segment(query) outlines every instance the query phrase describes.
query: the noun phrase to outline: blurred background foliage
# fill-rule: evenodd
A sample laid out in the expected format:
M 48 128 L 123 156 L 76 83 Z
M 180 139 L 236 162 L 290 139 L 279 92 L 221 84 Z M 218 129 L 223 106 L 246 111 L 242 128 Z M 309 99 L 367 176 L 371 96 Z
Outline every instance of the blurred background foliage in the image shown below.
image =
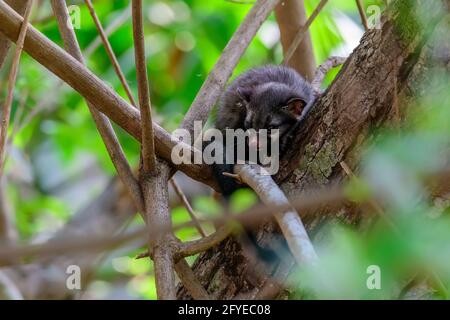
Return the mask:
M 319 254 L 324 260 L 321 270 L 307 270 L 293 275 L 292 284 L 300 281 L 304 290 L 292 294 L 293 298 L 313 293 L 317 298 L 392 298 L 398 296 L 400 285 L 422 270 L 424 275 L 437 274 L 445 286 L 450 283 L 449 221 L 445 209 L 439 210 L 424 190 L 419 178 L 446 165 L 450 132 L 450 98 L 441 91 L 417 103 L 407 121 L 406 129 L 400 133 L 391 129 L 378 136 L 376 145 L 368 147 L 364 157 L 362 181 L 349 183 L 349 192 L 359 198 L 367 197 L 371 190 L 384 190 L 386 214 L 394 223 L 398 232 L 392 230 L 381 220 L 365 233 L 358 233 L 345 226 L 330 226 L 329 240 L 320 248 Z M 7 164 L 8 180 L 7 195 L 15 214 L 21 242 L 43 241 L 70 219 L 72 215 L 96 197 L 104 188 L 114 170 L 83 99 L 25 54 L 22 58 L 16 91 L 12 122 L 17 124 L 18 132 L 10 132 L 14 137 Z M 145 1 L 146 42 L 152 103 L 157 121 L 170 132 L 176 128 L 231 36 L 251 6 L 224 0 Z M 124 248 L 109 255 L 98 271 L 96 279 L 82 294 L 82 298 L 156 298 L 151 264 L 145 259 L 133 259 L 144 249 Z M 310 28 L 316 57 L 319 64 L 331 55 L 349 55 L 358 44 L 363 32 L 355 1 L 331 0 Z M 118 26 L 109 39 L 135 96 L 137 91 L 129 0 L 95 0 L 94 5 L 105 29 L 112 25 Z M 86 7 L 79 1 L 67 1 L 80 7 L 80 27 L 76 32 L 90 69 L 126 99 L 126 95 L 98 38 L 98 33 Z M 282 61 L 282 52 L 277 24 L 273 15 L 263 25 L 235 71 L 234 76 L 252 67 Z M 56 23 L 52 17 L 49 1 L 43 0 L 34 13 L 35 26 L 49 38 L 62 46 Z M 193 208 L 203 217 L 220 214 L 221 206 L 205 191 L 192 197 Z M 138 163 L 139 145 L 120 128 L 116 128 L 128 158 L 134 166 Z M 258 201 L 251 191 L 243 190 L 234 195 L 231 208 L 236 212 L 242 211 Z M 382 290 L 367 290 L 367 265 L 378 265 L 383 271 Z M 175 205 L 172 213 L 175 224 L 189 221 L 189 215 L 181 205 Z M 182 241 L 198 238 L 198 232 L 194 228 L 179 231 L 177 235 Z M 0 87 L 2 99 L 6 96 L 7 65 L 0 73 Z M 316 6 L 319 0 L 305 0 L 309 14 Z M 366 6 L 376 4 L 383 10 L 382 1 L 365 1 Z M 327 78 L 326 85 L 330 84 L 338 70 L 334 70 Z M 448 83 L 448 77 L 440 75 L 436 83 Z M 441 292 L 429 292 L 432 296 L 445 297 Z M 140 225 L 140 217 L 132 222 Z M 361 193 L 362 184 L 367 192 Z

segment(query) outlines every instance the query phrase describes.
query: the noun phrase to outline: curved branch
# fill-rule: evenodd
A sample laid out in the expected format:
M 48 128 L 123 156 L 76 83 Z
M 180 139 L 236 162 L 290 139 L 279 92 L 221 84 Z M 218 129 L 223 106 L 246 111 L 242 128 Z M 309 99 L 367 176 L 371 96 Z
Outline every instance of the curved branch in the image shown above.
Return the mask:
M 240 176 L 241 180 L 252 188 L 266 205 L 273 206 L 285 206 L 290 209 L 275 212 L 274 216 L 287 242 L 289 247 L 299 266 L 310 265 L 317 263 L 317 255 L 299 215 L 289 203 L 289 201 L 279 187 L 273 180 L 270 175 L 264 172 L 264 169 L 257 165 L 251 164 L 235 165 L 235 172 Z

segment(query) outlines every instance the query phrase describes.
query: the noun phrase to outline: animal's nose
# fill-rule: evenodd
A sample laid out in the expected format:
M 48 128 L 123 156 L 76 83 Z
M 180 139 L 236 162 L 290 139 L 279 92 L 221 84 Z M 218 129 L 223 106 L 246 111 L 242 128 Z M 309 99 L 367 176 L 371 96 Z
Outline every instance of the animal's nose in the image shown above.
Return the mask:
M 249 120 L 245 120 L 244 125 L 245 129 L 247 130 L 251 128 L 251 122 Z

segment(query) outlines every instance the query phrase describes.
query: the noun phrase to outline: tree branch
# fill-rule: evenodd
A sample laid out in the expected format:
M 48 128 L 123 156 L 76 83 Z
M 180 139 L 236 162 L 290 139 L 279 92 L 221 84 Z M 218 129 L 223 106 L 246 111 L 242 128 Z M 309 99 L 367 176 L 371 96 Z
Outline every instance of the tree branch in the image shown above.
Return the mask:
M 100 36 L 100 38 L 106 50 L 107 54 L 122 85 L 132 105 L 135 106 L 137 105 L 130 87 L 129 86 L 125 76 L 122 71 L 119 63 L 113 49 L 103 28 L 100 20 L 97 15 L 93 6 L 91 0 L 85 0 L 86 6 L 87 4 L 88 9 Z
M 307 21 L 307 17 L 304 2 L 304 0 L 284 0 L 286 1 L 281 1 L 275 9 L 275 14 L 277 22 L 279 26 L 281 38 L 281 42 L 285 56 L 294 40 L 299 30 Z M 284 59 L 289 62 L 285 63 L 297 71 L 310 82 L 313 78 L 316 65 L 311 38 L 308 30 L 306 30 L 306 34 L 304 39 L 299 47 L 295 51 L 290 59 Z
M 144 32 L 142 10 L 142 0 L 132 0 L 133 37 L 135 48 L 135 54 L 137 78 L 138 83 L 139 103 L 141 114 L 142 140 L 141 141 L 141 153 L 143 164 L 144 173 L 151 173 L 155 172 L 156 159 L 155 154 L 154 140 L 149 89 L 145 51 Z
M 300 45 L 300 44 L 304 43 L 305 46 L 308 47 L 308 44 L 303 41 L 305 38 L 308 39 L 309 35 L 308 31 L 310 26 L 326 4 L 327 4 L 328 0 L 321 0 L 319 4 L 305 23 L 299 28 L 294 37 L 289 46 L 285 51 L 285 55 L 283 63 L 284 64 L 290 65 L 290 61 L 294 55 Z M 311 82 L 312 79 L 312 73 L 315 71 L 309 71 L 311 74 L 306 75 Z M 315 63 L 311 68 L 315 69 Z M 312 56 L 312 47 L 310 53 Z
M 30 25 L 24 44 L 24 50 L 40 63 L 77 91 L 88 101 L 139 141 L 141 140 L 140 115 L 138 110 L 130 105 L 82 64 L 65 52 Z M 18 31 L 23 19 L 4 2 L 0 0 L 0 31 L 12 41 L 17 41 Z M 155 135 L 155 145 L 157 154 L 164 159 L 171 162 L 171 148 L 180 143 L 154 122 L 153 127 Z M 208 165 L 182 164 L 174 166 L 194 179 L 203 182 L 217 190 L 217 185 L 210 175 L 204 173 L 211 172 Z
M 108 118 L 97 110 L 91 103 L 87 102 L 88 107 L 92 115 L 98 130 L 104 142 L 109 155 L 118 173 L 118 175 L 128 190 L 138 210 L 143 213 L 143 203 L 141 190 L 129 164 L 112 126 Z M 70 24 L 71 22 L 67 6 L 65 0 L 51 0 L 51 4 L 55 15 L 57 18 L 59 30 L 66 49 L 72 56 L 82 63 L 85 63 L 73 28 Z
M 287 242 L 291 251 L 299 266 L 314 265 L 317 261 L 317 255 L 311 242 L 304 226 L 297 212 L 290 206 L 289 201 L 268 173 L 264 174 L 263 169 L 257 165 L 245 164 L 247 165 L 239 165 L 235 166 L 235 172 L 240 176 L 241 180 L 252 188 L 266 205 L 273 206 L 287 206 L 289 209 L 281 211 L 277 211 L 274 215 Z
M 221 56 L 203 84 L 200 90 L 183 120 L 181 128 L 188 129 L 192 136 L 195 121 L 200 121 L 205 122 L 212 108 L 221 94 L 228 81 L 231 76 L 233 71 L 256 33 L 280 0 L 258 0 L 254 5 L 229 42 L 223 51 Z
M 3 65 L 9 51 L 11 45 L 11 41 L 6 37 L 4 35 L 0 35 L 0 69 L 1 69 Z M 24 14 L 27 6 L 28 0 L 5 0 L 6 3 L 21 16 Z
M 26 10 L 24 16 L 23 23 L 21 24 L 19 34 L 11 68 L 8 79 L 8 89 L 7 96 L 2 109 L 2 115 L 0 127 L 0 177 L 2 176 L 4 167 L 4 161 L 6 144 L 7 140 L 8 130 L 11 113 L 12 105 L 14 97 L 14 91 L 19 68 L 20 59 L 23 49 L 25 38 L 28 28 L 28 22 L 30 18 L 33 0 L 28 0 Z

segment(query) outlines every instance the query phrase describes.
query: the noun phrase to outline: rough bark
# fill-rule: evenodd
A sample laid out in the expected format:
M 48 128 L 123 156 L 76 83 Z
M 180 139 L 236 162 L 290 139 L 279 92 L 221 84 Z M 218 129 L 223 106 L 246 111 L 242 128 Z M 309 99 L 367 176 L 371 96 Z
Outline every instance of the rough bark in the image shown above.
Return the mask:
M 332 85 L 317 103 L 309 118 L 299 130 L 292 144 L 296 146 L 285 158 L 280 171 L 276 178 L 288 196 L 293 197 L 308 188 L 325 186 L 331 182 L 342 181 L 346 175 L 338 164 L 343 161 L 356 168 L 362 145 L 370 140 L 369 130 L 381 126 L 392 116 L 395 87 L 403 94 L 413 79 L 417 76 L 414 71 L 424 45 L 430 34 L 448 11 L 449 1 L 417 1 L 418 7 L 414 6 L 415 1 L 396 1 L 384 16 L 380 30 L 374 29 L 365 34 L 359 46 L 353 53 Z M 221 299 L 232 299 L 252 292 L 256 284 L 249 279 L 253 276 L 247 271 L 254 269 L 251 262 L 243 252 L 240 244 L 230 237 L 216 247 L 199 256 L 193 267 L 194 271 L 211 296 Z M 259 239 L 270 239 L 277 232 L 272 222 L 267 222 L 260 229 Z M 304 221 L 312 238 L 317 232 L 324 219 L 319 216 L 311 221 Z M 346 210 L 341 210 L 338 218 L 352 224 L 357 224 L 362 216 L 346 214 Z M 178 299 L 190 299 L 184 288 L 179 288 Z M 420 16 L 427 11 L 427 24 L 421 24 L 416 17 Z
M 298 154 L 290 155 L 294 158 L 299 155 L 305 154 L 300 167 L 291 178 L 285 179 L 290 169 L 283 170 L 278 179 L 283 182 L 283 188 L 292 196 L 311 184 L 324 185 L 334 178 L 343 179 L 343 174 L 336 165 L 340 159 L 345 159 L 354 167 L 362 143 L 367 140 L 366 134 L 370 126 L 379 126 L 392 117 L 391 106 L 394 84 L 389 81 L 389 76 L 399 80 L 398 86 L 401 98 L 408 99 L 415 93 L 418 81 L 429 66 L 416 63 L 425 53 L 420 54 L 423 40 L 428 32 L 427 28 L 421 29 L 415 40 L 406 40 L 407 45 L 398 42 L 398 36 L 390 36 L 396 16 L 384 23 L 382 31 L 373 30 L 361 41 L 365 49 L 358 49 L 324 98 L 320 100 L 310 120 L 300 131 L 306 136 L 305 141 L 301 143 Z M 206 287 L 213 298 L 232 298 L 251 290 L 254 286 L 249 279 L 247 269 L 251 267 L 242 253 L 239 244 L 231 239 L 221 243 L 218 247 L 203 254 L 196 263 L 195 273 Z M 81 266 L 92 265 L 94 258 L 83 256 L 81 257 L 61 257 L 32 265 L 24 266 L 8 271 L 12 278 L 17 280 L 25 297 L 42 298 L 63 298 L 73 295 L 65 287 L 65 267 L 74 263 Z M 69 234 L 81 236 L 98 232 L 117 231 L 134 211 L 130 201 L 123 191 L 119 192 L 115 183 L 91 206 L 77 217 L 61 232 L 60 237 Z M 348 94 L 352 87 L 344 82 L 352 80 L 352 84 L 362 81 L 356 88 L 357 102 L 350 99 L 351 105 L 343 105 L 343 95 Z M 366 70 L 372 70 L 371 76 L 379 69 L 386 78 L 382 76 L 371 78 L 365 75 Z M 306 221 L 309 230 L 314 230 L 320 220 Z M 400 55 L 399 66 L 393 62 L 391 53 L 388 49 L 395 49 L 394 56 Z M 191 298 L 184 290 L 179 290 L 179 298 Z M 346 125 L 350 121 L 354 123 L 349 134 Z M 317 129 L 317 136 L 307 131 Z M 336 143 L 340 147 L 333 149 L 332 143 Z M 354 218 L 348 217 L 350 222 L 357 222 Z M 278 289 L 271 293 L 274 297 L 279 291 Z M 381 93 L 378 101 L 378 92 L 381 88 Z M 330 137 L 334 138 L 330 142 L 326 141 Z M 380 40 L 382 48 L 376 41 Z M 434 23 L 426 27 L 432 28 Z

